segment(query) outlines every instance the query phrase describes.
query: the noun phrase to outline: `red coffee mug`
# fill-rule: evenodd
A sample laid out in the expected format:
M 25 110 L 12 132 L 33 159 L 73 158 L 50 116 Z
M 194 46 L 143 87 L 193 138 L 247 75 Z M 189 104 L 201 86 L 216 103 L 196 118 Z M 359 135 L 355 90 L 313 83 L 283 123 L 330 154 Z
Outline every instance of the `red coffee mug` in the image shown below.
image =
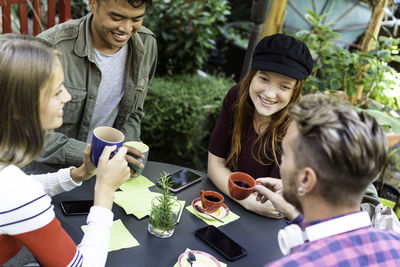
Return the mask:
M 224 199 L 224 197 L 220 194 L 219 193 L 214 191 L 210 191 L 200 190 L 200 193 L 199 193 L 202 206 L 205 211 L 209 213 L 212 213 L 216 211 L 222 206 Z
M 228 182 L 228 186 L 231 197 L 232 197 L 238 200 L 242 200 L 248 197 L 254 190 L 256 183 L 255 179 L 251 176 L 250 175 L 243 172 L 233 172 L 230 176 Z

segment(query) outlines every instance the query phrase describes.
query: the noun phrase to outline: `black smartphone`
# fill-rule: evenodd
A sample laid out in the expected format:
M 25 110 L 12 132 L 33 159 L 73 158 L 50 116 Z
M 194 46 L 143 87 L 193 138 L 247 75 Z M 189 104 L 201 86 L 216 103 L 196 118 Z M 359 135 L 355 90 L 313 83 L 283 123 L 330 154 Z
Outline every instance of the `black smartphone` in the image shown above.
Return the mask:
M 195 183 L 200 181 L 202 178 L 202 176 L 186 168 L 184 168 L 170 174 L 169 176 L 171 177 L 170 180 L 173 184 L 172 185 L 169 189 L 170 191 L 175 193 Z
M 248 252 L 237 243 L 220 230 L 212 225 L 210 225 L 203 228 L 196 230 L 195 235 L 213 248 L 224 257 L 229 261 L 233 261 L 238 259 L 246 255 Z
M 61 201 L 60 205 L 65 215 L 81 215 L 88 214 L 90 210 L 90 209 L 93 205 L 93 200 L 79 200 L 75 201 Z

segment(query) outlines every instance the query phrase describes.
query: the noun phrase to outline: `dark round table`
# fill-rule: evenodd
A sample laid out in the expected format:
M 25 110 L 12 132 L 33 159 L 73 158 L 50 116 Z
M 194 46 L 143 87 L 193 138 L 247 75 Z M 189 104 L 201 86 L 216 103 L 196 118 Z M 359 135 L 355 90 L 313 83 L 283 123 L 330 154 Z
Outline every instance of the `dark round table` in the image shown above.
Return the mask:
M 277 243 L 277 232 L 285 226 L 284 219 L 276 220 L 263 217 L 248 211 L 226 196 L 225 203 L 229 209 L 241 217 L 237 220 L 218 228 L 248 251 L 246 256 L 233 262 L 229 262 L 210 247 L 193 235 L 196 230 L 208 225 L 185 209 L 172 237 L 165 239 L 160 239 L 148 233 L 147 229 L 148 223 L 148 217 L 139 220 L 132 215 L 127 215 L 123 209 L 115 204 L 113 205 L 114 220 L 121 219 L 123 223 L 140 244 L 141 246 L 109 252 L 106 266 L 111 267 L 138 266 L 142 267 L 151 266 L 173 266 L 177 261 L 179 255 L 187 248 L 204 251 L 213 255 L 219 260 L 224 262 L 231 266 L 261 266 L 282 256 Z M 66 192 L 53 197 L 53 202 L 56 214 L 65 229 L 78 245 L 84 235 L 80 226 L 86 224 L 86 215 L 74 216 L 65 216 L 60 207 L 60 201 L 71 200 L 93 199 L 94 177 L 70 192 Z M 205 173 L 193 170 L 204 177 L 201 181 L 177 193 L 178 200 L 186 200 L 186 207 L 196 197 L 201 189 L 217 190 Z M 149 161 L 142 175 L 154 182 L 163 171 L 170 173 L 181 168 L 181 166 Z M 151 187 L 150 191 L 156 191 L 155 187 Z

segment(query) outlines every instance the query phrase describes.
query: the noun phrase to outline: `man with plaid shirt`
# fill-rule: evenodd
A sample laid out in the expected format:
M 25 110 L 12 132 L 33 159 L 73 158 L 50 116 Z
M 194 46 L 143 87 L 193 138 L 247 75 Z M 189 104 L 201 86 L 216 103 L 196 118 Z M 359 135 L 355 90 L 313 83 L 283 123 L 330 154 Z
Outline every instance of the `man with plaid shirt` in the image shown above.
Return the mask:
M 282 252 L 289 255 L 268 265 L 289 267 L 298 266 L 400 266 L 400 235 L 391 231 L 372 228 L 369 216 L 360 210 L 361 198 L 368 185 L 376 179 L 387 164 L 388 154 L 385 133 L 375 120 L 365 113 L 356 110 L 348 104 L 334 98 L 320 94 L 303 96 L 299 103 L 288 109 L 293 120 L 282 143 L 283 154 L 280 170 L 282 180 L 267 178 L 257 179 L 263 184 L 256 186 L 259 201 L 264 202 L 268 199 L 273 203 L 276 209 L 292 220 L 292 224 L 279 232 L 278 239 Z

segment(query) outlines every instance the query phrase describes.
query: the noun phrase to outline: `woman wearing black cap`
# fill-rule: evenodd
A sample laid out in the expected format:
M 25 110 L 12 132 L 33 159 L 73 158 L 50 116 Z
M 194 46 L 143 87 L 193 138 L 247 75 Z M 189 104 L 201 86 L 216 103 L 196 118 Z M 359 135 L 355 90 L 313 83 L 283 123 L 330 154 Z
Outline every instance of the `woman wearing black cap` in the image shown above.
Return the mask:
M 282 34 L 275 34 L 263 38 L 256 46 L 253 56 L 251 69 L 241 82 L 230 89 L 225 98 L 219 117 L 212 134 L 209 147 L 208 166 L 208 176 L 221 191 L 229 196 L 228 183 L 229 176 L 232 172 L 241 171 L 250 174 L 253 178 L 266 177 L 280 178 L 279 165 L 281 154 L 280 143 L 291 120 L 287 115 L 288 105 L 298 101 L 305 80 L 312 70 L 313 60 L 307 46 L 302 42 L 292 37 Z M 256 201 L 256 196 L 252 195 L 246 199 L 237 202 L 249 210 L 265 216 L 279 218 L 280 216 L 269 201 L 264 204 Z

